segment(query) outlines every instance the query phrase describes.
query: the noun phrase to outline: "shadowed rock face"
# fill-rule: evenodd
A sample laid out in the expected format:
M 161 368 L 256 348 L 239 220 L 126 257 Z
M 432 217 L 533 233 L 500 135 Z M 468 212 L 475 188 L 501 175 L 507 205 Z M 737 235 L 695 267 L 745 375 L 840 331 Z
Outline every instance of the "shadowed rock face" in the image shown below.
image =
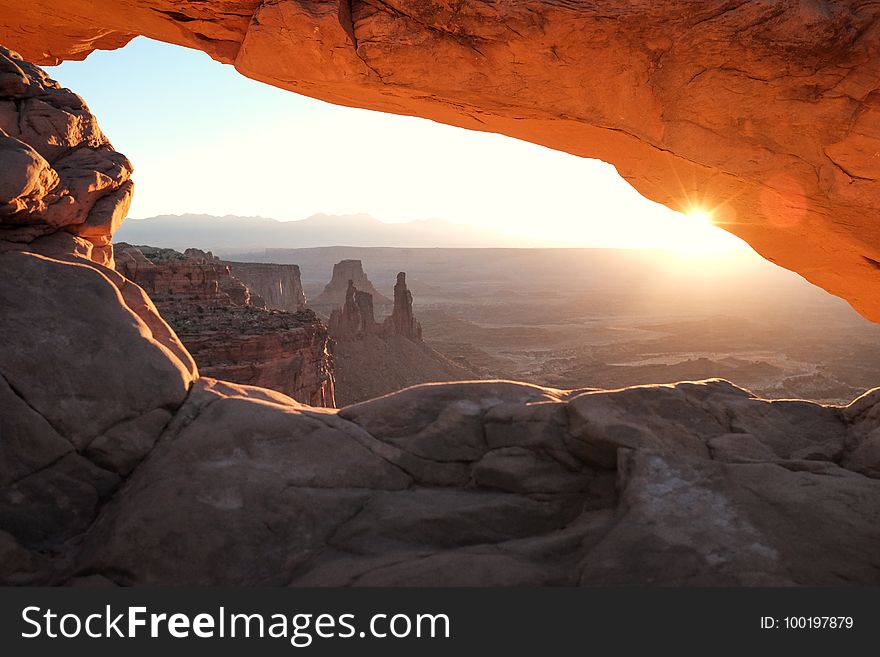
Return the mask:
M 337 340 L 352 340 L 376 333 L 378 328 L 375 322 L 374 308 L 371 294 L 357 289 L 353 281 L 349 279 L 342 307 L 333 310 L 330 315 L 328 325 L 331 336 Z
M 205 51 L 253 79 L 337 103 L 421 116 L 458 126 L 507 134 L 569 152 L 610 162 L 645 196 L 679 210 L 699 205 L 715 210 L 715 219 L 725 228 L 747 240 L 759 253 L 847 300 L 870 319 L 880 320 L 880 235 L 875 219 L 880 207 L 880 4 L 842 0 L 706 0 L 575 2 L 506 2 L 274 0 L 214 0 L 182 3 L 165 0 L 124 0 L 110 4 L 79 0 L 0 0 L 4 17 L 0 40 L 41 64 L 82 57 L 96 48 L 117 48 L 139 34 Z
M 353 281 L 349 281 L 344 303 L 332 311 L 329 318 L 329 331 L 333 341 L 333 347 L 336 400 L 340 406 L 357 403 L 422 383 L 479 379 L 474 372 L 454 362 L 422 341 L 422 330 L 412 311 L 412 295 L 405 284 L 405 273 L 400 272 L 394 290 L 394 305 L 392 313 L 380 324 L 375 321 L 372 294 L 356 289 Z
M 406 284 L 406 272 L 398 272 L 394 289 L 394 305 L 392 313 L 385 321 L 385 329 L 388 333 L 405 337 L 414 340 L 422 340 L 422 327 L 413 315 L 413 297 Z
M 349 341 L 371 335 L 379 335 L 383 337 L 397 336 L 420 343 L 422 339 L 422 327 L 413 314 L 413 297 L 406 284 L 404 271 L 397 274 L 397 281 L 394 287 L 394 299 L 392 312 L 380 325 L 375 322 L 373 295 L 357 288 L 353 280 L 349 280 L 341 306 L 332 311 L 329 318 L 329 329 L 332 337 L 338 340 Z

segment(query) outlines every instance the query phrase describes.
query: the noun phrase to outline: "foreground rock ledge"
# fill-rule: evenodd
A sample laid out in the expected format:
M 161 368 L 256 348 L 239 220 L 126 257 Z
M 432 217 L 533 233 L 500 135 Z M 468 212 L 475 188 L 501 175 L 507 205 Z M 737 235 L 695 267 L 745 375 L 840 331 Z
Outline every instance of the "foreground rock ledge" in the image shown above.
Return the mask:
M 458 585 L 815 585 L 880 584 L 880 389 L 843 408 L 800 401 L 765 401 L 721 380 L 606 391 L 564 391 L 505 381 L 428 384 L 339 410 L 308 407 L 272 391 L 199 377 L 137 286 L 91 260 L 9 252 L 0 256 L 0 428 L 0 581 L 11 584 Z
M 111 3 L 86 0 L 0 0 L 0 41 L 40 64 L 82 58 L 97 48 L 118 48 L 139 34 L 204 51 L 256 80 L 337 103 L 423 117 L 472 129 L 502 133 L 610 163 L 645 196 L 676 209 L 712 208 L 720 225 L 748 241 L 759 253 L 847 300 L 869 319 L 880 320 L 880 236 L 877 219 L 880 199 L 880 4 L 845 0 L 666 0 L 659 2 L 612 0 L 599 3 L 417 0 L 208 0 L 204 1 L 126 0 Z

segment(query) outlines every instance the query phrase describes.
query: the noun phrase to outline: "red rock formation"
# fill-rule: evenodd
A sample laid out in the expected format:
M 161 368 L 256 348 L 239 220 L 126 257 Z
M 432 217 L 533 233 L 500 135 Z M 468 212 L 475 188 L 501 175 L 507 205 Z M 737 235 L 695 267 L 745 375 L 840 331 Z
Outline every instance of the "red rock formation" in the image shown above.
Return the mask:
M 28 244 L 30 249 L 45 252 L 63 251 L 77 250 L 97 262 L 112 266 L 113 258 L 111 236 L 127 213 L 132 194 L 131 165 L 127 158 L 114 150 L 81 98 L 52 80 L 42 71 L 0 46 L 0 204 L 0 243 Z
M 391 300 L 378 292 L 367 277 L 360 260 L 349 259 L 340 261 L 334 265 L 331 280 L 325 287 L 321 294 L 311 300 L 310 305 L 315 306 L 342 306 L 345 302 L 350 284 L 352 284 L 359 290 L 370 294 L 375 305 L 392 305 Z
M 217 261 L 211 253 L 189 248 L 184 254 L 174 250 L 147 246 L 133 246 L 123 242 L 116 244 L 117 261 L 116 269 L 143 288 L 156 303 L 184 300 L 243 306 L 251 303 L 250 291 L 242 282 L 233 277 L 228 266 Z
M 231 268 L 233 276 L 245 284 L 251 292 L 262 298 L 268 308 L 293 312 L 305 308 L 306 300 L 301 283 L 300 268 L 294 264 L 249 263 L 224 261 Z
M 476 374 L 449 359 L 423 342 L 421 326 L 412 314 L 412 295 L 406 286 L 405 273 L 400 272 L 394 290 L 394 311 L 380 324 L 375 321 L 372 294 L 356 289 L 353 281 L 349 281 L 342 307 L 332 310 L 329 321 L 329 331 L 333 341 L 334 368 L 337 401 L 341 406 L 357 403 L 415 385 L 430 382 L 470 380 L 478 378 Z
M 422 341 L 422 329 L 420 324 L 414 317 L 412 308 L 413 304 L 413 297 L 406 285 L 405 272 L 398 272 L 394 289 L 394 305 L 392 313 L 384 322 L 385 333 L 399 335 L 410 339 Z
M 137 34 L 200 49 L 257 80 L 336 103 L 414 115 L 477 130 L 498 132 L 610 163 L 645 196 L 679 210 L 698 205 L 713 209 L 720 225 L 748 241 L 759 253 L 847 300 L 868 317 L 880 321 L 880 231 L 874 218 L 880 208 L 880 132 L 880 4 L 842 0 L 722 0 L 608 1 L 597 4 L 559 1 L 462 3 L 445 0 L 351 0 L 212 0 L 196 3 L 144 0 L 98 3 L 88 0 L 1 0 L 0 40 L 42 64 L 83 57 L 96 48 L 118 48 Z
M 341 307 L 332 311 L 328 323 L 331 336 L 338 340 L 352 340 L 376 333 L 377 329 L 375 319 L 372 295 L 367 292 L 361 291 L 356 288 L 353 281 L 349 279 L 344 302 Z
M 383 324 L 376 324 L 372 294 L 358 289 L 353 280 L 349 280 L 341 307 L 333 310 L 330 315 L 329 326 L 331 336 L 338 340 L 349 340 L 372 334 L 378 334 L 382 336 L 399 336 L 416 341 L 422 341 L 422 327 L 413 314 L 413 297 L 406 285 L 405 272 L 399 272 L 394 289 L 394 305 L 391 315 L 385 318 Z M 344 263 L 361 261 L 343 261 L 340 265 Z
M 232 275 L 230 268 L 209 253 L 190 248 L 183 254 L 173 250 L 117 243 L 117 270 L 142 287 L 149 295 L 195 359 L 202 374 L 226 379 L 238 383 L 256 385 L 277 390 L 299 401 L 316 406 L 334 406 L 334 380 L 328 348 L 327 329 L 312 311 L 302 310 L 292 313 L 265 309 L 261 298 L 256 306 L 247 287 Z

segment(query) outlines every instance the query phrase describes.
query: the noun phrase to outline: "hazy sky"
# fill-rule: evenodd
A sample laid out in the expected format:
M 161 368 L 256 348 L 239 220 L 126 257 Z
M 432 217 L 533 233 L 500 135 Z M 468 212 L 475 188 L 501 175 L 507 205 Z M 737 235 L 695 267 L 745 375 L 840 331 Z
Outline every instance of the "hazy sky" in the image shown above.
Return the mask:
M 120 51 L 94 53 L 86 60 L 48 68 L 49 74 L 84 97 L 114 145 L 134 162 L 136 189 L 131 217 L 187 213 L 256 215 L 294 221 L 317 213 L 344 214 L 366 212 L 387 223 L 438 217 L 566 246 L 656 247 L 699 251 L 738 248 L 744 243 L 702 220 L 681 215 L 643 198 L 603 162 L 581 158 L 498 135 L 470 132 L 424 120 L 334 106 L 253 81 L 199 52 L 139 38 Z

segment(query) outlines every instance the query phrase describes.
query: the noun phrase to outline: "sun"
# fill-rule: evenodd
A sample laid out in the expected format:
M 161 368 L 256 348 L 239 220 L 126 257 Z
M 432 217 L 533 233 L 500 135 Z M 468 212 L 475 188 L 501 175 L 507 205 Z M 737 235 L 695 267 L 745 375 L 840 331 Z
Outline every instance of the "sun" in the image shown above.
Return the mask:
M 693 208 L 686 212 L 686 217 L 690 220 L 701 224 L 714 225 L 713 218 L 713 214 L 711 211 L 701 208 Z
M 739 238 L 721 228 L 715 210 L 699 205 L 692 205 L 677 216 L 684 220 L 679 224 L 679 228 L 675 233 L 671 232 L 667 234 L 675 243 L 671 250 L 685 254 L 712 254 L 748 250 L 748 245 Z

